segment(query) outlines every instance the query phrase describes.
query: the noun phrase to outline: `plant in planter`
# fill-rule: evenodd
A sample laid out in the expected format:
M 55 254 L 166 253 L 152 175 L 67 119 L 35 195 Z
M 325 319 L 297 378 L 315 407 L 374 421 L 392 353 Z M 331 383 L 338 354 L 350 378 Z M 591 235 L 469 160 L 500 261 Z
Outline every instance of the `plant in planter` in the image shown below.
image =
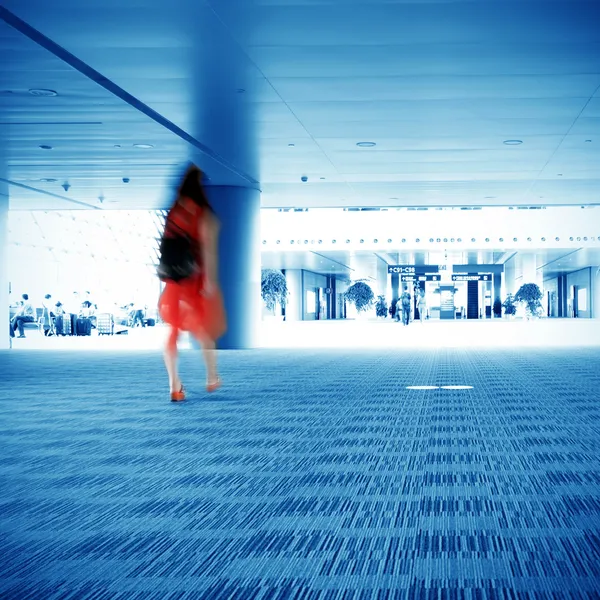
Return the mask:
M 525 304 L 528 317 L 537 317 L 541 314 L 542 306 L 540 300 L 542 299 L 543 295 L 538 285 L 533 283 L 527 283 L 529 284 L 524 284 L 520 287 L 515 296 L 515 302 L 520 302 Z
M 280 270 L 270 269 L 263 269 L 261 272 L 261 296 L 268 310 L 273 311 L 277 303 L 284 306 L 286 302 L 288 294 L 287 284 L 285 276 Z
M 497 297 L 494 302 L 493 305 L 493 314 L 494 314 L 496 318 L 500 318 L 502 315 L 502 303 L 499 297 Z
M 387 317 L 388 313 L 388 309 L 386 300 L 384 295 L 379 295 L 377 298 L 376 307 L 375 305 L 376 311 L 376 317 Z
M 372 305 L 374 298 L 374 294 L 369 285 L 361 281 L 357 281 L 349 287 L 345 294 L 346 299 L 350 302 L 354 304 L 358 312 L 366 311 L 368 307 Z
M 514 297 L 512 294 L 508 294 L 505 300 L 502 304 L 504 311 L 505 315 L 510 316 L 514 316 L 516 313 L 516 306 Z

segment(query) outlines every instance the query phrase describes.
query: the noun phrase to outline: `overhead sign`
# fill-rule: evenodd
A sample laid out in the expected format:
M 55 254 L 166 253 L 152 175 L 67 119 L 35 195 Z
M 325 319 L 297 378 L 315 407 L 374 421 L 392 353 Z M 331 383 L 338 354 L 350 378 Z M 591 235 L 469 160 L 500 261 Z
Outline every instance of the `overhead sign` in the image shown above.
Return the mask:
M 441 275 L 424 275 L 418 274 L 416 275 L 401 275 L 401 281 L 404 282 L 429 281 L 441 281 Z
M 492 275 L 490 274 L 452 274 L 452 281 L 492 281 Z
M 388 265 L 388 274 L 406 274 L 411 275 L 431 273 L 436 273 L 440 270 L 438 265 Z

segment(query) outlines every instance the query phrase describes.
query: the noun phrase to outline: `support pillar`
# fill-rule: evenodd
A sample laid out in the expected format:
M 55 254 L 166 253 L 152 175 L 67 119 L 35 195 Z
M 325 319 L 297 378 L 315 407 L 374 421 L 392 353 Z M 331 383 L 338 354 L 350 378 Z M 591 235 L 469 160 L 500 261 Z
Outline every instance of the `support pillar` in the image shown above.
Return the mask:
M 8 268 L 8 211 L 9 207 L 8 186 L 5 182 L 0 181 L 0 323 L 0 350 L 10 348 L 9 323 L 9 291 Z
M 392 300 L 392 301 L 396 301 L 398 299 L 399 295 L 400 279 L 400 275 L 397 273 L 392 273 L 391 278 Z
M 302 270 L 294 269 L 286 269 L 285 272 L 286 282 L 289 293 L 286 304 L 286 321 L 299 321 L 303 319 L 303 285 Z
M 499 299 L 502 303 L 504 299 L 502 292 L 502 273 L 495 273 L 493 276 L 493 281 L 492 304 L 492 314 L 493 312 L 493 307 L 496 299 Z M 492 317 L 495 317 L 494 313 Z
M 518 286 L 519 287 L 524 284 L 531 283 L 536 283 L 542 290 L 543 288 L 542 273 L 537 270 L 536 258 L 535 254 L 523 255 L 522 262 L 522 278 Z
M 210 186 L 206 188 L 209 200 L 221 224 L 219 239 L 219 281 L 223 294 L 227 316 L 228 330 L 218 343 L 219 349 L 245 349 L 257 347 L 260 323 L 261 295 L 260 287 L 261 277 L 260 238 L 260 190 L 250 188 L 223 186 Z

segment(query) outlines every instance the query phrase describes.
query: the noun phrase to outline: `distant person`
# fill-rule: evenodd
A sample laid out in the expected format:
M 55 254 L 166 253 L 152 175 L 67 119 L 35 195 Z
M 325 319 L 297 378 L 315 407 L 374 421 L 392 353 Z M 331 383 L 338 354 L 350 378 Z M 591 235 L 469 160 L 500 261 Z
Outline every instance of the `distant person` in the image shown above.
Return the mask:
M 59 300 L 55 305 L 55 320 L 54 324 L 55 330 L 56 335 L 65 335 L 64 330 L 64 323 L 65 311 L 62 303 Z
M 36 313 L 35 309 L 29 300 L 28 294 L 22 294 L 23 304 L 13 318 L 12 323 L 12 332 L 11 337 L 14 337 L 14 333 L 18 328 L 19 334 L 18 338 L 25 338 L 23 325 L 26 323 L 34 322 Z
M 168 372 L 172 402 L 185 400 L 185 391 L 177 369 L 177 342 L 180 331 L 190 332 L 202 347 L 207 376 L 206 389 L 211 392 L 219 388 L 221 384 L 216 365 L 216 340 L 223 335 L 226 329 L 226 317 L 222 298 L 217 279 L 218 268 L 217 243 L 220 225 L 208 201 L 201 183 L 202 171 L 192 164 L 186 171 L 175 201 L 166 218 L 165 229 L 161 243 L 161 258 L 158 270 L 159 276 L 166 284 L 158 305 L 160 316 L 170 327 L 164 354 L 165 365 Z
M 73 336 L 77 335 L 77 319 L 79 316 L 82 306 L 79 292 L 74 291 L 70 301 L 68 301 L 65 310 L 68 314 L 65 317 L 70 319 L 70 334 Z
M 132 303 L 132 327 L 135 327 L 138 321 L 141 327 L 145 327 L 145 321 L 144 317 L 145 307 L 143 303 L 138 300 L 134 303 Z
M 52 311 L 51 294 L 46 294 L 42 302 L 43 314 L 42 312 L 43 322 L 43 328 L 45 336 L 53 336 L 53 324 L 54 312 Z
M 419 320 L 423 323 L 426 317 L 426 310 L 427 310 L 425 294 L 424 290 L 421 290 L 418 297 L 417 302 L 417 307 L 419 311 Z
M 402 321 L 404 325 L 408 325 L 410 320 L 411 300 L 411 295 L 408 291 L 408 287 L 406 285 L 400 299 L 401 306 L 402 312 Z

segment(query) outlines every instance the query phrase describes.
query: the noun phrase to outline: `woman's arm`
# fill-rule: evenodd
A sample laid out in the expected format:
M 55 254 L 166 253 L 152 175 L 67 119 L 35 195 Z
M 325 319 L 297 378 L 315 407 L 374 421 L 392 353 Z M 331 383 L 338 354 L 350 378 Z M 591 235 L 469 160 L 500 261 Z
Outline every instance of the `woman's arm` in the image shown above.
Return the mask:
M 199 222 L 201 246 L 200 250 L 201 254 L 202 266 L 204 272 L 206 287 L 207 291 L 211 291 L 217 282 L 218 274 L 218 237 L 220 225 L 215 216 L 209 211 L 205 211 Z

